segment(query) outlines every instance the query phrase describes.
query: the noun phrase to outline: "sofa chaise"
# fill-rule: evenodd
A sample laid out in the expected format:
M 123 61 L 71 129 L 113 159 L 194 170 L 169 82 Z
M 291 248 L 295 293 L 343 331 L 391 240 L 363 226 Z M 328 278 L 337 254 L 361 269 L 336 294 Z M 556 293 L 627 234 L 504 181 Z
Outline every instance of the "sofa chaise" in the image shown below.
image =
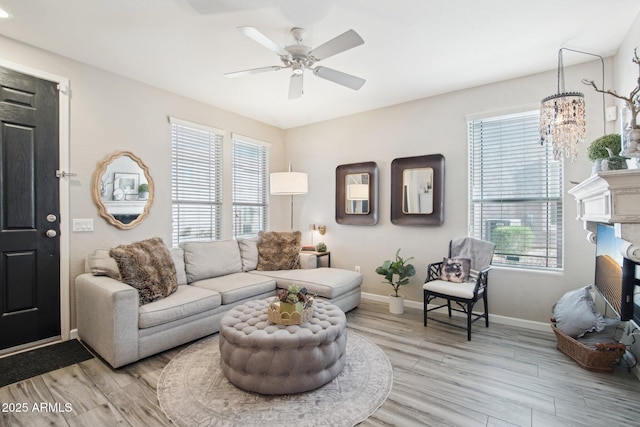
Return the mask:
M 357 272 L 334 268 L 317 267 L 317 258 L 311 254 L 300 253 L 298 269 L 268 271 L 258 270 L 258 254 L 257 239 L 203 242 L 188 242 L 169 250 L 176 272 L 177 290 L 168 296 L 140 306 L 138 290 L 120 280 L 118 266 L 107 250 L 95 250 L 86 259 L 86 272 L 76 278 L 76 303 L 78 336 L 115 369 L 146 357 L 219 331 L 222 317 L 231 308 L 251 300 L 276 296 L 277 289 L 296 284 L 307 288 L 309 292 L 336 305 L 346 312 L 358 306 L 363 276 Z

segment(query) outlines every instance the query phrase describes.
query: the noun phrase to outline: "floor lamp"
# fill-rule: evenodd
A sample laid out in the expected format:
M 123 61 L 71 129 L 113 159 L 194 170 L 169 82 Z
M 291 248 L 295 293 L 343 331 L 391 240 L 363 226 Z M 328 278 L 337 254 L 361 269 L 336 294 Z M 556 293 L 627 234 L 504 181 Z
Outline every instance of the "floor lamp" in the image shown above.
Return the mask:
M 293 231 L 293 217 L 294 213 L 293 198 L 294 195 L 308 194 L 308 177 L 306 173 L 292 171 L 291 163 L 289 163 L 289 172 L 276 172 L 270 174 L 270 191 L 271 195 L 289 195 L 291 198 L 291 224 L 290 222 L 291 231 Z

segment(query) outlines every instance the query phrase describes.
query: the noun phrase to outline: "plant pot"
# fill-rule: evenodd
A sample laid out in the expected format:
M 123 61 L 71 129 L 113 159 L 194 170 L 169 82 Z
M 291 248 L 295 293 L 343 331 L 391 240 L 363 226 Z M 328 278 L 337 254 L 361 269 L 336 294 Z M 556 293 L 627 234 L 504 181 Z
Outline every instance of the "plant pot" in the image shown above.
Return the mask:
M 279 308 L 279 312 L 282 313 L 290 313 L 290 314 L 297 311 L 298 312 L 302 313 L 304 304 L 300 302 L 294 304 L 286 302 L 280 302 Z
M 138 195 L 138 200 L 147 200 L 149 195 L 149 193 L 147 192 L 140 192 Z
M 404 312 L 404 297 L 403 295 L 395 296 L 395 294 L 393 294 L 389 296 L 389 309 L 390 313 L 395 314 L 403 314 Z

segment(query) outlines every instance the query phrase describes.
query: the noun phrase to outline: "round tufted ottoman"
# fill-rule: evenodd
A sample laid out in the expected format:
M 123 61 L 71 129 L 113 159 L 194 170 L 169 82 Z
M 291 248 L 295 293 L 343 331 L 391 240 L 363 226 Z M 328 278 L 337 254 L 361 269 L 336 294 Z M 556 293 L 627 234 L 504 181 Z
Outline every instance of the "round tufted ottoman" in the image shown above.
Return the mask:
M 231 383 L 242 389 L 263 394 L 290 394 L 313 390 L 333 380 L 341 371 L 346 361 L 346 316 L 339 307 L 316 299 L 313 317 L 310 321 L 299 325 L 277 325 L 268 321 L 267 307 L 269 300 L 249 301 L 232 309 L 222 318 L 219 341 L 221 357 L 222 371 Z

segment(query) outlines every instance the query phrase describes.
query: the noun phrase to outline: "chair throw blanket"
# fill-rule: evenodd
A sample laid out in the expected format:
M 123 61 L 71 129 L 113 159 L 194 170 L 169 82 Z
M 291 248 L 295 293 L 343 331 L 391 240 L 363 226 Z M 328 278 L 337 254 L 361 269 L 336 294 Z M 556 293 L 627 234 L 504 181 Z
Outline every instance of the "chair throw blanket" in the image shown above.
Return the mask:
M 495 246 L 492 242 L 488 242 L 470 237 L 462 237 L 451 240 L 450 247 L 450 258 L 466 258 L 471 260 L 471 269 L 473 270 L 480 271 L 488 267 L 491 263 Z

